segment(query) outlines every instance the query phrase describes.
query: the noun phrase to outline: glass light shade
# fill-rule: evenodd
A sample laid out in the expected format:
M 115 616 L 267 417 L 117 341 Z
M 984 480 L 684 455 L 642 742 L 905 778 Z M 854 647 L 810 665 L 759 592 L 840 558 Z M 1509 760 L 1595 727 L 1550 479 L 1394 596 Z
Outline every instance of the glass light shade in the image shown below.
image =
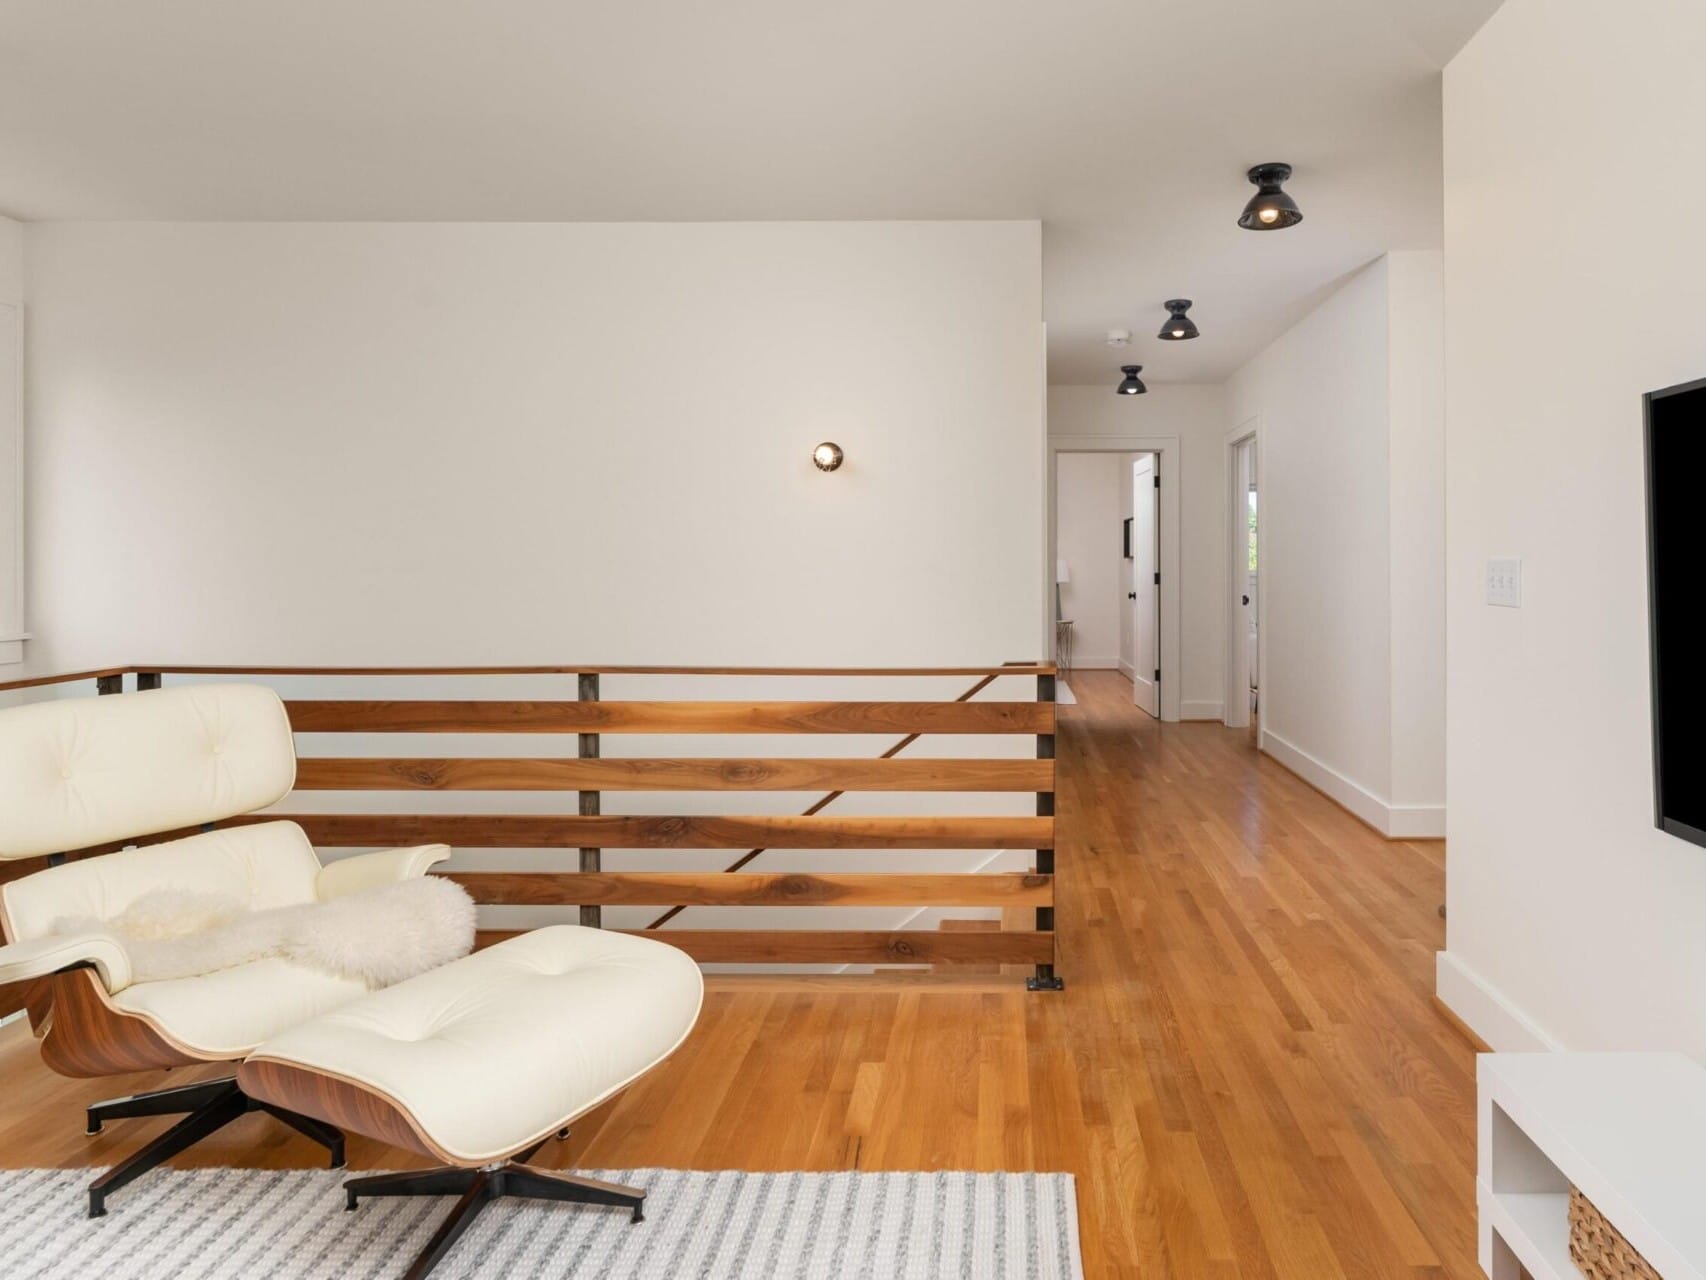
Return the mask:
M 1192 304 L 1190 300 L 1174 299 L 1164 303 L 1170 315 L 1158 334 L 1159 339 L 1171 341 L 1190 340 L 1199 336 L 1199 330 L 1186 313 Z
M 1117 393 L 1123 395 L 1137 395 L 1146 393 L 1147 388 L 1137 375 L 1141 372 L 1142 366 L 1138 365 L 1121 366 L 1121 371 L 1125 376 L 1123 380 L 1117 387 Z
M 1301 223 L 1303 216 L 1295 201 L 1280 186 L 1291 177 L 1292 171 L 1290 164 L 1269 163 L 1256 166 L 1249 170 L 1247 176 L 1250 182 L 1257 185 L 1258 191 L 1246 205 L 1238 221 L 1239 227 L 1252 230 L 1269 230 L 1286 228 Z

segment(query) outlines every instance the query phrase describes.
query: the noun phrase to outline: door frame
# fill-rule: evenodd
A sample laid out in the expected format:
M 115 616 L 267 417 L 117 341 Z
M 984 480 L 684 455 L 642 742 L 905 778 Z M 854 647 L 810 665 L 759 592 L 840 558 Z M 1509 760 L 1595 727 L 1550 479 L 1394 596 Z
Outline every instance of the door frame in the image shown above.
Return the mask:
M 1238 451 L 1245 442 L 1254 441 L 1254 465 L 1259 502 L 1264 490 L 1263 444 L 1259 413 L 1227 432 L 1222 456 L 1225 475 L 1227 559 L 1225 568 L 1227 589 L 1223 599 L 1223 631 L 1225 654 L 1223 721 L 1229 728 L 1249 727 L 1247 669 L 1236 659 L 1244 640 L 1239 624 L 1243 581 L 1248 577 L 1244 516 L 1245 503 L 1238 463 Z M 1258 507 L 1259 583 L 1256 602 L 1258 639 L 1257 666 L 1263 685 L 1261 693 L 1264 704 L 1268 703 L 1267 676 L 1267 595 L 1270 540 L 1261 533 L 1266 524 L 1265 502 Z M 1263 750 L 1269 716 L 1262 714 L 1258 723 L 1257 748 Z
M 1157 471 L 1163 480 L 1160 487 L 1158 560 L 1161 574 L 1159 633 L 1162 676 L 1159 701 L 1162 722 L 1176 722 L 1180 719 L 1182 656 L 1180 633 L 1180 481 L 1182 477 L 1182 453 L 1178 436 L 1096 435 L 1049 436 L 1045 488 L 1044 564 L 1049 571 L 1044 576 L 1052 580 L 1056 557 L 1057 456 L 1061 453 L 1156 453 Z M 1043 652 L 1055 658 L 1055 638 L 1051 603 L 1044 625 Z M 1110 542 L 1120 531 L 1110 530 Z M 1052 601 L 1052 585 L 1048 586 L 1048 599 Z

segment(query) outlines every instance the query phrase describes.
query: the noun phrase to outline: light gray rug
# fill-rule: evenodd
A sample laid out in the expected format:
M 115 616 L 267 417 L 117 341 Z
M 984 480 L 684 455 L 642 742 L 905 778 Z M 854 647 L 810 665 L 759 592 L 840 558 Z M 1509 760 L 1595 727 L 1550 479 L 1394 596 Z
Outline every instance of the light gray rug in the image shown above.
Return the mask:
M 853 1173 L 835 1174 L 576 1170 L 592 1177 L 647 1188 L 646 1221 L 632 1226 L 627 1211 L 505 1200 L 489 1206 L 433 1274 L 433 1280 L 468 1280 L 472 1277 L 678 1278 L 795 1277 L 805 1280 L 963 1277 L 972 1280 L 1078 1280 L 1082 1275 L 1073 1178 L 1065 1174 Z M 0 1275 L 7 1280 L 258 1278 L 372 1280 L 400 1275 L 454 1203 L 451 1198 L 365 1200 L 355 1213 L 343 1211 L 342 1172 L 223 1170 L 155 1171 L 114 1196 L 106 1218 L 85 1218 L 87 1170 L 19 1170 L 0 1173 Z

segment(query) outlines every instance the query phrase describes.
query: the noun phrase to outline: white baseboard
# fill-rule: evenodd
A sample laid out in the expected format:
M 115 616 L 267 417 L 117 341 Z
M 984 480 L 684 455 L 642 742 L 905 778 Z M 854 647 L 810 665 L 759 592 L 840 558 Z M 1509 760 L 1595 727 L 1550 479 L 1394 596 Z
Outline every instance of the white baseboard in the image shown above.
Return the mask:
M 1436 953 L 1436 995 L 1454 1014 L 1496 1052 L 1562 1052 L 1565 1048 L 1557 1039 L 1535 1023 L 1477 973 L 1447 950 Z
M 1276 761 L 1314 786 L 1350 812 L 1384 835 L 1397 839 L 1443 838 L 1445 834 L 1445 806 L 1392 805 L 1360 785 L 1273 732 L 1271 728 L 1263 728 L 1261 749 Z
M 1180 706 L 1180 720 L 1185 721 L 1219 721 L 1223 719 L 1223 703 L 1219 701 L 1197 700 L 1182 700 Z
M 1116 669 L 1129 680 L 1135 680 L 1135 671 L 1132 665 L 1122 659 L 1116 663 Z
M 1446 813 L 1444 805 L 1390 805 L 1388 809 L 1387 836 L 1397 839 L 1443 839 L 1446 834 Z

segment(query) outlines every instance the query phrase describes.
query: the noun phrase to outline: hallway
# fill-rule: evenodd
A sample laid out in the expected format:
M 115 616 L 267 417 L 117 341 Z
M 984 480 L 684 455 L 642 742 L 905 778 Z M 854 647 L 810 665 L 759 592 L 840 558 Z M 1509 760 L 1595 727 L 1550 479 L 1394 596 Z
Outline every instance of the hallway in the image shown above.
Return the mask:
M 1431 1007 L 1433 954 L 1442 942 L 1443 844 L 1387 842 L 1218 724 L 1160 724 L 1132 708 L 1129 683 L 1110 671 L 1074 674 L 1077 705 L 1062 707 L 1059 740 L 1061 994 L 1027 994 L 1009 979 L 974 975 L 712 979 L 700 1025 L 676 1057 L 540 1158 L 560 1165 L 772 1169 L 1065 1169 L 1077 1174 L 1087 1274 L 1145 1277 L 1445 1278 L 1473 1276 L 1473 1051 Z M 82 1137 L 81 1104 L 160 1083 L 161 1075 L 75 1083 L 46 1072 L 23 1026 L 0 1031 L 0 1161 L 13 1166 L 104 1163 L 151 1132 L 146 1122 L 113 1125 L 99 1139 Z M 317 1149 L 262 1117 L 249 1116 L 192 1153 L 196 1163 L 309 1165 Z M 361 1139 L 350 1142 L 352 1168 L 405 1167 L 410 1158 Z

